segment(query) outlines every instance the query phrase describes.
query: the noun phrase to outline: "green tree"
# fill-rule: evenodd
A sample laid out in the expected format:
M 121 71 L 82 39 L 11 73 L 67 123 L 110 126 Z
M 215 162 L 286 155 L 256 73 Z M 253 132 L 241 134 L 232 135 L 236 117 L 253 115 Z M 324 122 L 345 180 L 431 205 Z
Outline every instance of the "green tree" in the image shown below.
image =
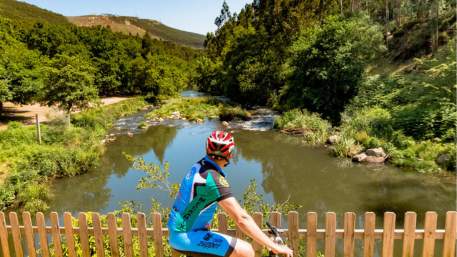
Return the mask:
M 44 82 L 46 89 L 42 100 L 49 106 L 56 105 L 67 113 L 68 126 L 70 123 L 70 112 L 76 108 L 80 109 L 88 107 L 90 103 L 95 102 L 98 98 L 97 88 L 94 85 L 94 75 L 95 69 L 85 60 L 77 56 L 58 55 L 52 59 L 50 67 L 47 69 L 46 78 Z
M 340 114 L 352 98 L 356 95 L 364 73 L 365 65 L 384 49 L 383 38 L 379 27 L 371 22 L 367 16 L 346 19 L 335 17 L 328 17 L 321 26 L 317 26 L 303 33 L 292 48 L 294 55 L 291 64 L 292 71 L 288 83 L 282 93 L 281 100 L 287 109 L 292 108 L 306 108 L 311 111 L 320 113 L 334 123 L 338 123 L 340 119 Z
M 15 32 L 14 28 L 8 20 L 0 19 L 0 49 L 0 79 L 1 83 L 0 108 L 4 101 L 10 101 L 21 104 L 26 104 L 35 99 L 37 94 L 41 87 L 42 76 L 41 67 L 46 65 L 46 59 L 41 57 L 36 51 L 29 50 L 26 45 L 17 39 L 19 35 Z

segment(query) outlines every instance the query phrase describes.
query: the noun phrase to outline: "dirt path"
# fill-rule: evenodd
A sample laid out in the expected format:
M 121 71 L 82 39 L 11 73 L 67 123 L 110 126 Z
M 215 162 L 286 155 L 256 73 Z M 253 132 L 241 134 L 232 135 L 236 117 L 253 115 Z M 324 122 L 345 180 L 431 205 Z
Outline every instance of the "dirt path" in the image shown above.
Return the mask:
M 55 107 L 43 106 L 39 104 L 23 105 L 17 105 L 7 102 L 4 106 L 2 117 L 0 117 L 0 131 L 6 129 L 8 121 L 18 121 L 22 122 L 26 124 L 34 124 L 35 114 L 39 114 L 38 115 L 40 122 L 45 122 L 64 115 L 62 111 Z M 128 99 L 127 97 L 109 97 L 101 99 L 102 105 L 108 105 L 112 104 Z

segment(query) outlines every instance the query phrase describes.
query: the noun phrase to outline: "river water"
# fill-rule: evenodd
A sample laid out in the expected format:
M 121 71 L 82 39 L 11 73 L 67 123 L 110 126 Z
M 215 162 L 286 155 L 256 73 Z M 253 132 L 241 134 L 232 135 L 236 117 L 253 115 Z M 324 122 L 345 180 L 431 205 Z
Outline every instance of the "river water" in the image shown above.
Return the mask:
M 403 171 L 388 165 L 379 165 L 369 166 L 361 164 L 355 164 L 346 159 L 340 159 L 330 156 L 326 149 L 306 146 L 297 138 L 281 134 L 275 131 L 259 131 L 246 129 L 266 130 L 268 123 L 259 122 L 253 126 L 241 126 L 235 123 L 233 132 L 237 146 L 235 160 L 226 168 L 228 180 L 236 197 L 241 198 L 251 179 L 255 179 L 258 193 L 263 195 L 264 200 L 270 203 L 288 201 L 303 206 L 302 211 L 315 211 L 322 214 L 327 211 L 336 211 L 339 215 L 347 211 L 353 211 L 360 215 L 367 211 L 374 211 L 379 215 L 385 211 L 395 211 L 400 218 L 405 211 L 417 211 L 420 225 L 424 212 L 431 210 L 439 212 L 441 225 L 445 211 L 456 209 L 456 184 L 454 175 L 435 176 Z M 162 165 L 167 161 L 170 166 L 170 181 L 178 183 L 194 163 L 204 156 L 204 141 L 211 131 L 220 127 L 220 122 L 210 120 L 200 124 L 183 121 L 170 121 L 142 130 L 134 129 L 141 120 L 141 114 L 122 119 L 112 133 L 117 134 L 116 141 L 108 143 L 98 168 L 84 175 L 56 180 L 52 187 L 54 198 L 50 204 L 50 210 L 62 212 L 96 211 L 104 213 L 120 208 L 120 201 L 135 201 L 143 206 L 144 211 L 149 211 L 152 197 L 166 206 L 170 206 L 172 202 L 165 193 L 158 190 L 136 190 L 138 179 L 145 175 L 142 171 L 134 170 L 124 156 L 124 153 L 137 157 L 143 157 L 146 161 Z M 123 124 L 128 124 L 134 134 L 127 135 Z

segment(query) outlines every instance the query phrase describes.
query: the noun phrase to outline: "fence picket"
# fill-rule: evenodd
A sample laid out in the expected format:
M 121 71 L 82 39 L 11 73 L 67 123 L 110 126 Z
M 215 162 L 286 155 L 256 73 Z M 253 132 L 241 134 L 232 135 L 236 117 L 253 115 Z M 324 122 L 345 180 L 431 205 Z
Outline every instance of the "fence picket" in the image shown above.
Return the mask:
M 153 224 L 154 238 L 155 252 L 157 257 L 163 257 L 164 252 L 162 246 L 163 242 L 162 235 L 163 237 L 162 228 L 162 222 L 160 213 L 156 212 L 154 212 L 153 215 Z
M 60 227 L 58 215 L 55 211 L 50 214 L 50 226 L 46 226 L 43 213 L 36 213 L 36 226 L 34 226 L 29 212 L 22 212 L 23 225 L 19 224 L 17 213 L 9 212 L 10 225 L 6 224 L 5 214 L 0 211 L 0 234 L 1 256 L 7 257 L 24 255 L 25 246 L 29 257 L 49 257 L 51 253 L 49 238 L 52 238 L 53 256 L 58 257 L 63 257 L 62 240 L 61 233 L 65 233 L 66 249 L 68 257 L 89 257 L 94 254 L 100 257 L 104 257 L 105 253 L 104 237 L 108 235 L 111 257 L 120 257 L 118 242 L 119 236 L 123 237 L 125 257 L 132 257 L 138 255 L 142 257 L 148 257 L 148 239 L 152 235 L 156 257 L 164 257 L 164 243 L 163 236 L 169 233 L 162 225 L 161 215 L 153 212 L 153 228 L 147 228 L 146 216 L 144 213 L 137 213 L 137 226 L 132 228 L 130 215 L 126 213 L 122 214 L 122 228 L 117 228 L 118 220 L 112 213 L 107 215 L 107 227 L 102 227 L 101 216 L 97 213 L 92 214 L 93 227 L 88 227 L 86 213 L 79 213 L 78 225 L 74 224 L 70 212 L 64 213 L 63 227 Z M 363 240 L 363 257 L 374 257 L 375 239 L 382 239 L 381 257 L 392 257 L 394 252 L 394 240 L 402 240 L 402 257 L 414 257 L 415 240 L 423 239 L 422 257 L 434 257 L 436 240 L 443 240 L 442 257 L 454 257 L 456 249 L 457 225 L 457 211 L 447 211 L 445 229 L 437 229 L 437 212 L 427 212 L 425 216 L 424 229 L 416 229 L 417 214 L 413 212 L 405 213 L 404 229 L 395 230 L 396 214 L 391 212 L 384 213 L 384 224 L 383 229 L 375 229 L 376 215 L 372 212 L 366 212 L 364 216 L 364 229 L 356 229 L 356 215 L 352 212 L 344 213 L 344 229 L 336 228 L 336 215 L 333 211 L 325 214 L 325 229 L 317 229 L 317 215 L 314 211 L 307 213 L 307 224 L 306 229 L 299 229 L 299 213 L 292 211 L 287 214 L 288 229 L 281 229 L 282 218 L 280 212 L 272 212 L 269 217 L 270 224 L 278 227 L 292 249 L 298 256 L 301 240 L 306 239 L 306 257 L 317 257 L 317 240 L 324 240 L 325 246 L 324 253 L 325 257 L 335 257 L 337 240 L 342 239 L 343 257 L 354 257 L 355 245 L 355 240 Z M 226 215 L 219 212 L 218 217 L 218 231 L 233 235 L 237 229 L 228 229 Z M 89 245 L 89 233 L 94 234 L 96 253 L 91 252 Z M 263 251 L 262 245 L 252 242 L 256 257 L 260 257 Z M 255 223 L 262 227 L 263 217 L 261 213 L 253 213 Z M 138 252 L 133 253 L 133 235 L 138 235 Z M 80 252 L 76 253 L 75 243 L 77 233 L 79 236 Z M 179 252 L 172 250 L 171 257 L 181 257 Z M 10 244 L 14 247 L 15 254 L 10 253 Z M 35 241 L 36 235 L 39 240 L 40 248 Z
M 55 257 L 62 257 L 63 255 L 61 242 L 60 227 L 58 215 L 56 212 L 51 212 L 50 214 L 51 228 L 52 240 L 54 248 L 54 253 Z
M 24 228 L 24 233 L 27 244 L 28 254 L 29 252 L 29 257 L 37 257 L 36 252 L 34 236 L 31 217 L 30 212 L 26 211 L 22 213 Z
M 218 213 L 217 217 L 218 219 L 218 232 L 226 234 L 228 230 L 227 216 L 223 213 Z
M 279 228 L 281 227 L 282 217 L 281 213 L 276 211 L 272 212 L 271 212 L 269 221 L 271 225 L 275 226 L 275 227 Z
M 5 216 L 6 215 L 2 212 L 0 212 L 0 241 L 2 249 L 3 256 L 6 257 L 10 257 L 10 253 L 8 239 L 8 233 L 6 225 Z
M 404 257 L 413 257 L 414 253 L 415 236 L 416 224 L 416 213 L 412 212 L 406 212 L 404 222 L 403 246 L 402 255 Z
M 316 257 L 317 255 L 317 248 L 316 244 L 317 238 L 317 213 L 313 212 L 308 212 L 307 215 L 307 234 L 306 239 L 307 253 L 306 251 L 307 257 Z
M 343 245 L 344 243 L 343 251 L 344 257 L 353 257 L 354 255 L 355 235 L 355 221 L 356 217 L 355 213 L 351 212 L 346 212 L 344 215 L 344 236 Z
M 90 257 L 89 242 L 88 234 L 87 218 L 85 213 L 79 213 L 78 220 L 79 230 L 80 242 L 81 246 L 82 254 L 83 257 Z
M 104 242 L 103 235 L 100 218 L 99 214 L 94 212 L 93 214 L 92 212 L 92 218 L 94 234 L 95 242 L 97 257 L 103 257 L 105 256 L 104 249 Z
M 455 257 L 455 248 L 457 228 L 457 212 L 455 211 L 449 211 L 446 213 L 445 230 L 444 240 L 443 249 L 443 257 Z
M 138 213 L 137 215 L 137 219 L 138 235 L 140 247 L 140 256 L 143 257 L 148 257 L 148 250 L 147 239 L 146 222 L 146 218 L 144 213 Z
M 14 212 L 10 212 L 9 215 L 11 228 L 13 240 L 14 249 L 15 249 L 16 256 L 24 256 L 21 241 L 21 237 L 19 225 L 18 217 L 16 213 Z
M 122 222 L 123 234 L 124 244 L 125 256 L 129 257 L 133 257 L 133 245 L 132 238 L 131 223 L 130 214 L 128 213 L 123 213 L 122 216 Z
M 395 222 L 396 217 L 395 213 L 390 212 L 386 212 L 384 215 L 384 225 L 382 251 L 382 257 L 393 257 L 394 244 L 394 240 Z
M 334 257 L 335 255 L 336 239 L 336 214 L 333 212 L 328 212 L 326 213 L 325 228 L 325 247 L 324 256 L 327 257 Z
M 426 212 L 425 218 L 424 229 L 424 239 L 423 246 L 422 257 L 433 257 L 434 255 L 435 243 L 435 234 L 437 223 L 437 213 L 435 212 Z
M 261 228 L 262 228 L 263 218 L 263 214 L 259 212 L 257 212 L 253 214 L 253 218 L 257 225 Z M 257 257 L 261 257 L 263 248 L 262 245 L 261 245 L 254 241 L 253 244 L 253 248 L 255 252 L 255 256 Z
M 66 212 L 64 213 L 64 217 L 65 237 L 68 250 L 68 253 L 69 257 L 76 257 L 75 244 L 74 237 L 74 233 L 72 223 L 72 216 L 70 212 Z
M 288 214 L 288 237 L 291 249 L 298 255 L 299 249 L 299 216 L 298 212 L 294 211 L 290 211 Z
M 117 238 L 117 225 L 116 218 L 113 213 L 109 213 L 107 216 L 108 228 L 109 241 L 111 254 L 112 257 L 119 257 L 120 255 Z
M 375 218 L 375 213 L 371 212 L 367 212 L 365 213 L 364 224 L 364 246 L 363 244 L 364 257 L 373 257 L 374 255 L 375 235 L 375 222 L 376 216 Z

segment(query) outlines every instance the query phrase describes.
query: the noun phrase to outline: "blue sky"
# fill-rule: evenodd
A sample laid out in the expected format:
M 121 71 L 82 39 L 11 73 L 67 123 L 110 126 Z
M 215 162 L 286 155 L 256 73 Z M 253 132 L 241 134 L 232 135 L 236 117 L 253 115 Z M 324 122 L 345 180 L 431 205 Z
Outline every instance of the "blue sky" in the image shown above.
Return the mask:
M 223 0 L 26 0 L 24 1 L 52 11 L 68 16 L 74 16 L 92 14 L 111 14 L 131 16 L 158 20 L 166 25 L 183 30 L 203 34 L 216 29 L 214 22 L 215 17 L 219 15 Z M 230 8 L 231 12 L 238 12 L 248 3 L 252 2 L 252 0 L 226 0 Z

